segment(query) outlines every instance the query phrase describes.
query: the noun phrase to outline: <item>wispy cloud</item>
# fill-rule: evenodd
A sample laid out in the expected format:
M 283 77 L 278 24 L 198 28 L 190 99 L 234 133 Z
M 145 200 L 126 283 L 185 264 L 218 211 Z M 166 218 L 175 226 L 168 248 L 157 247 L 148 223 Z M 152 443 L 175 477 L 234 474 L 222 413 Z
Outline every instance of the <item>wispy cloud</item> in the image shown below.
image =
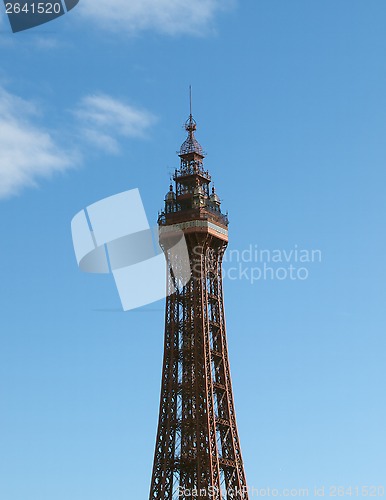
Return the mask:
M 119 139 L 123 137 L 130 138 L 134 138 L 143 137 L 148 129 L 156 120 L 155 116 L 149 112 L 135 107 L 105 94 L 96 94 L 84 97 L 81 102 L 75 113 L 80 123 L 81 131 L 84 137 L 89 141 L 93 143 L 101 149 L 111 153 L 117 153 L 119 150 Z
M 0 198 L 5 198 L 17 193 L 27 186 L 34 186 L 39 178 L 46 178 L 57 172 L 63 171 L 74 165 L 74 156 L 60 147 L 55 140 L 50 132 L 36 124 L 38 117 L 37 109 L 33 103 L 8 92 L 0 86 Z
M 0 84 L 0 200 L 17 194 L 25 188 L 37 185 L 40 179 L 51 177 L 55 173 L 64 171 L 81 163 L 91 143 L 104 152 L 115 154 L 119 152 L 121 139 L 144 137 L 149 128 L 156 120 L 155 116 L 148 111 L 137 108 L 105 94 L 97 94 L 84 97 L 70 116 L 72 117 L 64 128 L 66 140 L 71 139 L 72 151 L 61 146 L 61 130 L 49 130 L 40 124 L 44 117 L 40 115 L 38 108 L 31 100 L 24 99 L 9 92 Z M 68 130 L 73 131 L 69 136 Z
M 235 0 L 117 0 L 113 2 L 106 0 L 81 0 L 80 8 L 84 15 L 98 22 L 99 25 L 107 29 L 112 29 L 131 34 L 147 30 L 152 30 L 170 35 L 182 34 L 197 35 L 202 34 L 208 30 L 216 14 L 234 4 Z

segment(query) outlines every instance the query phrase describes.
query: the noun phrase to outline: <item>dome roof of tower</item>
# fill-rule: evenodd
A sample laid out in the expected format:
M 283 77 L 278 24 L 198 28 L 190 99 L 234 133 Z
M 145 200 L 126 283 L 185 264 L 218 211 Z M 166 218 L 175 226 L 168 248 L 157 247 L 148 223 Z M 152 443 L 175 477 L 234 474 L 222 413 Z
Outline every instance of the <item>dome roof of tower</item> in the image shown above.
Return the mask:
M 188 137 L 187 138 L 182 145 L 180 149 L 179 155 L 183 155 L 191 153 L 195 153 L 203 157 L 205 156 L 204 152 L 201 146 L 197 140 L 194 135 L 194 131 L 196 130 L 196 123 L 191 114 L 189 118 L 185 124 L 185 128 L 188 133 Z
M 212 193 L 210 197 L 210 200 L 215 203 L 220 204 L 220 199 L 216 192 L 215 193 L 215 188 L 213 188 L 212 191 Z
M 174 192 L 173 193 L 173 188 L 171 184 L 170 187 L 170 188 L 165 197 L 165 201 L 174 201 L 176 200 L 176 196 Z

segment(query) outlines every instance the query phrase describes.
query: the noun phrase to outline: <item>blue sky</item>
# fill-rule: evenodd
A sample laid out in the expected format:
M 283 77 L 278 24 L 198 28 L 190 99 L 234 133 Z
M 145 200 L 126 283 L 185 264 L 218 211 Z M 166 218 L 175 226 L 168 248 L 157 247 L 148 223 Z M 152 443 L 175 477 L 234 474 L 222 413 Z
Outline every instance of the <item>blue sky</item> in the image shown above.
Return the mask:
M 149 221 L 154 224 L 168 188 L 170 174 L 178 165 L 177 151 L 186 136 L 182 126 L 188 115 L 188 86 L 193 85 L 197 137 L 209 155 L 205 159 L 230 220 L 230 249 L 241 252 L 251 246 L 270 250 L 319 249 L 323 261 L 307 264 L 307 280 L 271 280 L 225 279 L 225 299 L 230 355 L 239 427 L 248 483 L 257 488 L 306 488 L 338 486 L 386 486 L 385 317 L 386 285 L 385 189 L 386 185 L 386 6 L 383 0 L 324 0 L 269 0 L 172 2 L 167 0 L 99 2 L 84 0 L 73 11 L 47 25 L 13 35 L 4 14 L 0 18 L 0 253 L 0 500 L 118 500 L 148 497 L 158 413 L 163 341 L 163 301 L 123 314 L 112 277 L 80 273 L 76 265 L 69 228 L 72 217 L 87 205 L 127 189 L 140 188 Z M 262 264 L 245 262 L 247 270 Z

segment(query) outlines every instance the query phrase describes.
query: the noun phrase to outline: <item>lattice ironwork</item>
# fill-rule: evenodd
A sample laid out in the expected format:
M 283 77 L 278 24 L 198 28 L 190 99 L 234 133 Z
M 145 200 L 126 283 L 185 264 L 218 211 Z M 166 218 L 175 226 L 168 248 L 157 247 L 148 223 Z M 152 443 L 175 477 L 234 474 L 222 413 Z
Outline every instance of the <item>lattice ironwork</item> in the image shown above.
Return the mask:
M 197 127 L 196 123 L 191 114 L 190 114 L 189 118 L 185 124 L 185 128 L 188 133 L 188 137 L 187 138 L 182 145 L 180 149 L 179 155 L 182 156 L 194 153 L 202 158 L 206 157 L 203 149 L 195 137 L 194 133 Z
M 174 226 L 184 231 L 189 253 L 191 269 L 191 278 L 188 283 L 181 285 L 172 270 L 170 259 L 178 259 L 178 255 L 170 255 L 169 231 L 160 232 L 160 242 L 169 265 L 168 278 L 168 288 L 171 293 L 166 300 L 164 357 L 159 419 L 149 500 L 171 500 L 193 498 L 210 498 L 216 500 L 249 500 L 237 428 L 228 355 L 222 288 L 222 258 L 227 245 L 227 221 L 221 213 L 219 200 L 217 210 L 208 210 L 209 205 L 198 203 L 196 199 L 208 197 L 208 189 L 197 189 L 205 180 L 198 172 L 193 182 L 177 175 L 175 179 L 176 186 L 186 183 L 186 189 L 166 198 L 165 204 L 171 202 L 179 204 L 180 210 L 173 211 L 165 209 L 159 221 L 161 227 Z M 189 152 L 181 154 L 181 162 L 186 162 Z M 192 185 L 196 186 L 195 190 L 189 189 Z

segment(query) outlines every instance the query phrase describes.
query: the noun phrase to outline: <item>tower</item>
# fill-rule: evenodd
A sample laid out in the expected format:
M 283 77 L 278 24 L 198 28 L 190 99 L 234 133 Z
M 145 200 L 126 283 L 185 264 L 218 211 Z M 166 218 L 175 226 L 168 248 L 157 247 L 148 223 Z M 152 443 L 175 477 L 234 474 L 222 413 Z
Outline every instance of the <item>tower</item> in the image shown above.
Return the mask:
M 175 274 L 175 266 L 168 265 L 168 295 L 166 300 L 164 356 L 159 419 L 149 500 L 170 500 L 192 498 L 223 500 L 249 500 L 236 422 L 228 355 L 223 299 L 222 276 L 222 258 L 228 242 L 228 218 L 221 212 L 220 201 L 214 188 L 210 189 L 211 177 L 204 167 L 203 162 L 205 155 L 195 136 L 196 123 L 191 114 L 185 125 L 188 135 L 179 152 L 180 168 L 176 170 L 173 179 L 176 186 L 171 185 L 165 199 L 165 206 L 159 217 L 160 242 L 169 265 L 171 243 L 170 238 L 174 228 L 183 231 L 188 249 L 191 277 L 188 283 L 180 282 Z

